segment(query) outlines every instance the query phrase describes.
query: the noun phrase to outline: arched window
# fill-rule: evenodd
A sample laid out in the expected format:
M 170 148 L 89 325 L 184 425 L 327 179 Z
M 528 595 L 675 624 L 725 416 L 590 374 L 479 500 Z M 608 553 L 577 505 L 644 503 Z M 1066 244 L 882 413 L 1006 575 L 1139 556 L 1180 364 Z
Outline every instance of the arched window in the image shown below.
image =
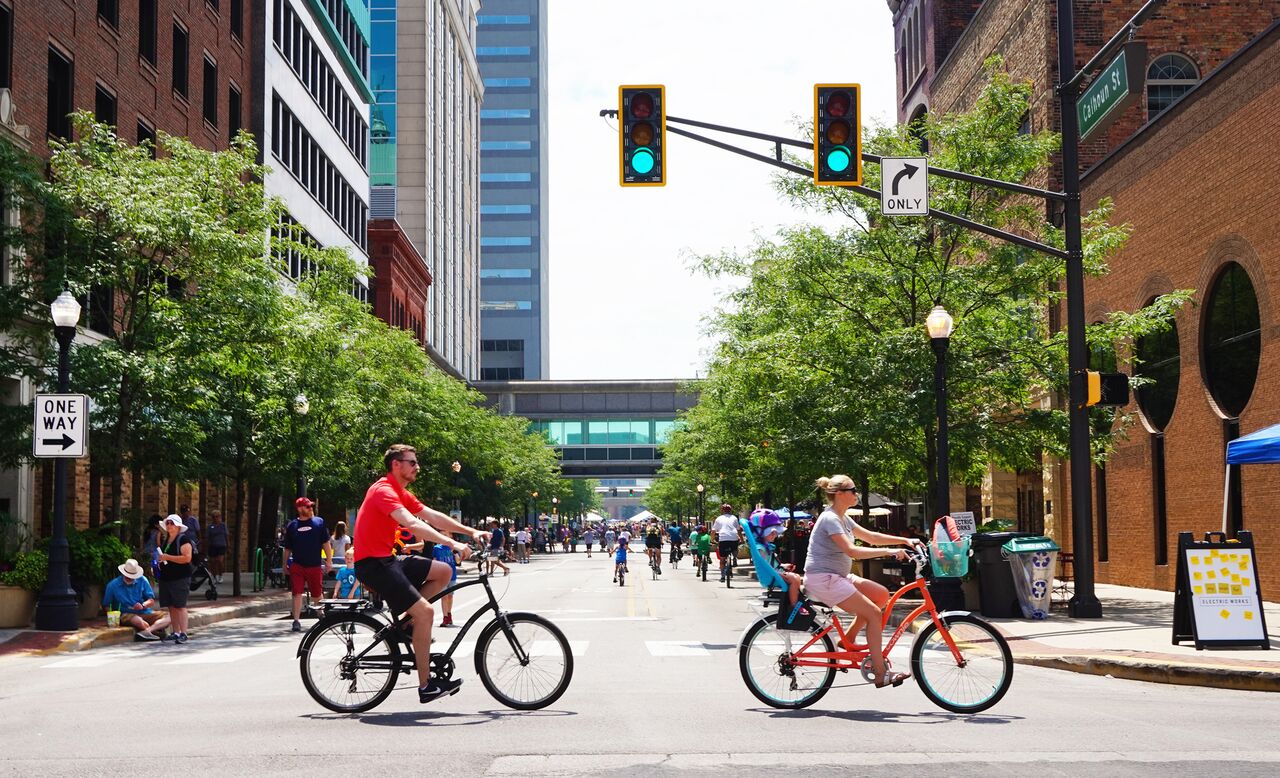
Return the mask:
M 1204 309 L 1204 342 L 1203 367 L 1205 383 L 1214 401 L 1225 416 L 1233 419 L 1241 414 L 1250 399 L 1258 372 L 1261 342 L 1260 329 L 1260 314 L 1254 287 L 1245 269 L 1237 263 L 1229 262 L 1211 287 Z
M 1095 464 L 1094 472 L 1095 520 L 1097 532 L 1097 558 L 1099 562 L 1109 562 L 1109 531 L 1106 468 L 1105 464 Z M 1090 348 L 1089 369 L 1097 372 L 1112 373 L 1117 372 L 1117 354 L 1112 344 L 1095 344 Z M 1115 408 L 1096 406 L 1090 409 L 1090 423 L 1095 433 L 1100 435 L 1109 433 L 1114 425 Z
M 1136 374 L 1151 381 L 1136 389 L 1136 399 L 1143 416 L 1151 427 L 1162 432 L 1171 419 L 1176 402 L 1180 375 L 1179 340 L 1175 326 L 1170 326 L 1167 330 L 1147 335 L 1137 341 L 1135 351 L 1138 363 L 1135 370 Z
M 912 137 L 916 139 L 920 145 L 921 152 L 927 154 L 929 151 L 929 139 L 925 130 L 925 126 L 928 116 L 928 111 L 926 107 L 922 105 L 916 108 L 909 120 L 909 131 Z
M 1186 57 L 1178 54 L 1167 54 L 1157 57 L 1149 66 L 1147 74 L 1147 107 L 1149 120 L 1155 117 L 1193 88 L 1199 80 L 1198 72 L 1193 62 Z

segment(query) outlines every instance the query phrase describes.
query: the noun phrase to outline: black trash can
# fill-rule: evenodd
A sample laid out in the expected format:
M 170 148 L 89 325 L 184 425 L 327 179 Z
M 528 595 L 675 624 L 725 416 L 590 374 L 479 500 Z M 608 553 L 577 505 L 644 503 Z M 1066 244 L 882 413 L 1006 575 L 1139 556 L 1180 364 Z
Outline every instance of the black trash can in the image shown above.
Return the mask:
M 980 608 L 982 615 L 990 617 L 1016 618 L 1022 615 L 1010 566 L 1002 555 L 1001 547 L 1012 538 L 1025 537 L 1031 533 L 1010 531 L 979 533 L 972 536 L 973 559 L 977 564 L 980 595 Z

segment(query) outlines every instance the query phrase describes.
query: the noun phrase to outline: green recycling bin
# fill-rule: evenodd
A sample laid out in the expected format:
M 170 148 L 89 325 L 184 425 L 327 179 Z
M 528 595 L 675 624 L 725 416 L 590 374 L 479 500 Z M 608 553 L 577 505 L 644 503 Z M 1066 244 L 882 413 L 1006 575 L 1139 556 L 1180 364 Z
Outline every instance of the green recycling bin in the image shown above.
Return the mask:
M 1019 605 L 1025 618 L 1032 619 L 1044 619 L 1049 615 L 1057 555 L 1060 548 L 1052 539 L 1044 536 L 1029 536 L 1010 539 L 1000 548 L 1010 565 Z

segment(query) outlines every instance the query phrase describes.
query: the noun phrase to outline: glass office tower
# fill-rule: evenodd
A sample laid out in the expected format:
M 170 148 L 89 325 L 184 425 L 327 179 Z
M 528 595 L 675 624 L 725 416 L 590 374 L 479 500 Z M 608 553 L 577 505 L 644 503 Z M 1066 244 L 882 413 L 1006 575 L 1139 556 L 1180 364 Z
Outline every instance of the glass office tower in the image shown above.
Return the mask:
M 478 18 L 477 55 L 484 86 L 484 100 L 481 110 L 481 268 L 480 272 L 481 346 L 481 380 L 543 379 L 548 377 L 547 174 L 546 0 L 484 0 Z

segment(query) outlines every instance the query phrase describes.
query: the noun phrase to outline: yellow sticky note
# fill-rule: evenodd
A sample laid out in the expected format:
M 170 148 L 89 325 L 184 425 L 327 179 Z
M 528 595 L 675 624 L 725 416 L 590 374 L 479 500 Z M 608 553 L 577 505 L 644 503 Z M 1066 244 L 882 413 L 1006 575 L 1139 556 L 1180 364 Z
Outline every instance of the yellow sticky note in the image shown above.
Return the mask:
M 1223 567 L 1219 570 L 1224 578 L 1228 578 L 1230 574 L 1230 569 L 1227 567 Z
M 1251 611 L 1245 611 L 1243 615 L 1246 620 L 1252 620 L 1254 617 L 1254 613 Z
M 1226 556 L 1228 561 L 1236 561 L 1239 556 L 1237 553 L 1231 553 Z
M 1249 567 L 1248 560 L 1244 561 L 1240 561 L 1238 564 L 1238 569 L 1241 571 L 1247 571 Z
M 1193 586 L 1193 592 L 1198 595 L 1204 594 L 1204 586 Z
M 1251 579 L 1247 578 L 1242 578 L 1241 581 L 1242 586 L 1247 587 L 1251 587 L 1252 583 L 1251 584 Z
M 1234 583 L 1239 583 L 1240 579 L 1239 575 L 1237 574 L 1232 574 L 1231 577 L 1231 581 Z
M 1230 592 L 1232 595 L 1239 596 L 1242 594 L 1242 588 L 1240 585 L 1236 585 L 1232 584 L 1230 588 Z
M 1216 577 L 1216 572 L 1212 570 L 1207 570 L 1206 574 L 1209 579 L 1215 579 Z
M 1198 565 L 1202 562 L 1199 556 L 1190 556 L 1189 558 L 1190 564 L 1194 565 Z
M 1193 578 L 1198 581 L 1203 579 L 1203 574 L 1199 571 L 1193 571 Z
M 1220 615 L 1224 620 L 1229 619 L 1230 611 L 1226 609 L 1220 610 Z

